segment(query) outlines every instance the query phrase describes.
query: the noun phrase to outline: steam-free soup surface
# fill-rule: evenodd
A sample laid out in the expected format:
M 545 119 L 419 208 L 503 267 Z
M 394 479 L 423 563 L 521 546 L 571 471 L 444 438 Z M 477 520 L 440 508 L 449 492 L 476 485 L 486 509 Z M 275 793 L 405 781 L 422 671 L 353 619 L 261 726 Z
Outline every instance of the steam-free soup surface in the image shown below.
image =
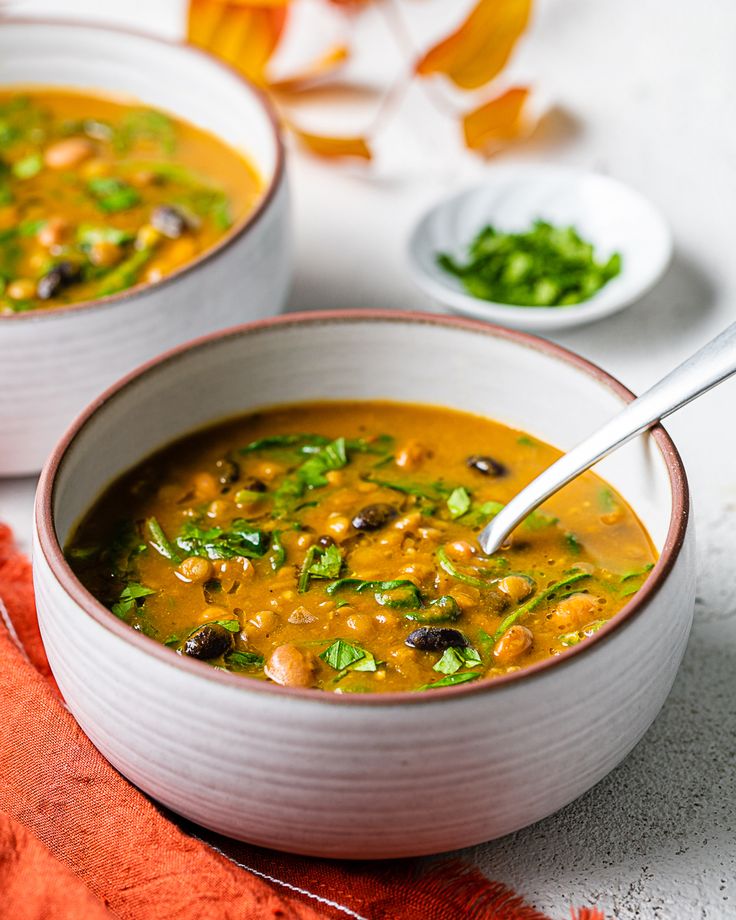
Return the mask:
M 85 518 L 68 547 L 68 558 L 84 585 L 122 620 L 179 653 L 255 679 L 338 692 L 412 691 L 490 679 L 558 654 L 590 637 L 640 589 L 656 557 L 644 528 L 623 499 L 599 477 L 586 473 L 527 519 L 504 550 L 486 558 L 477 546 L 477 532 L 519 489 L 559 455 L 551 446 L 490 420 L 442 408 L 388 403 L 310 403 L 266 411 L 195 434 L 154 456 L 112 486 Z
M 262 189 L 259 177 L 244 157 L 211 135 L 166 113 L 93 95 L 49 90 L 0 93 L 0 316 L 110 296 L 137 284 L 154 282 L 194 259 L 218 242 L 236 222 L 254 208 Z

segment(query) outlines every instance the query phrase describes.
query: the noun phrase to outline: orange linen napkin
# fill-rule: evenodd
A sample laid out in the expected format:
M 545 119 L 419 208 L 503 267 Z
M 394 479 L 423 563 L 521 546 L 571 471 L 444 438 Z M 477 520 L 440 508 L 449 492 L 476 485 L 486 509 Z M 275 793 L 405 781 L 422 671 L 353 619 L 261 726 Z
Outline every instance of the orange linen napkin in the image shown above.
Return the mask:
M 114 770 L 94 748 L 64 706 L 51 676 L 36 623 L 29 561 L 16 550 L 10 529 L 0 524 L 0 863 L 0 916 L 21 920 L 211 920 L 337 920 L 345 917 L 374 920 L 548 920 L 502 884 L 488 881 L 475 869 L 456 861 L 440 863 L 424 860 L 371 863 L 343 863 L 284 855 L 221 838 L 166 815 Z M 577 920 L 603 920 L 603 914 L 582 909 Z

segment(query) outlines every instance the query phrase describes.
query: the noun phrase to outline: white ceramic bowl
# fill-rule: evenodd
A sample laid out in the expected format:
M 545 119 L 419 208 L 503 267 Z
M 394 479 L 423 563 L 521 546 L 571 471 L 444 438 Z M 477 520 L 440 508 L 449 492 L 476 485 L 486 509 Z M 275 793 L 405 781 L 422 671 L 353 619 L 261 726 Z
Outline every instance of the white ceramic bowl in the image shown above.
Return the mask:
M 36 472 L 67 425 L 95 395 L 138 364 L 177 344 L 204 333 L 277 312 L 286 298 L 291 266 L 287 189 L 283 148 L 272 110 L 259 92 L 230 69 L 198 50 L 135 34 L 73 23 L 11 22 L 0 23 L 0 88 L 24 85 L 71 87 L 123 94 L 175 114 L 211 132 L 248 155 L 264 179 L 264 193 L 258 208 L 235 226 L 217 246 L 163 280 L 96 301 L 0 318 L 0 476 Z
M 418 693 L 342 695 L 283 687 L 232 675 L 178 654 L 126 626 L 83 589 L 64 560 L 61 549 L 74 525 L 111 480 L 172 439 L 222 417 L 282 402 L 327 398 L 386 398 L 440 404 L 493 416 L 567 449 L 632 397 L 627 390 L 595 366 L 542 340 L 469 321 L 384 312 L 288 316 L 227 331 L 173 352 L 124 379 L 88 408 L 53 452 L 41 478 L 35 513 L 34 575 L 40 627 L 52 670 L 72 713 L 100 751 L 132 782 L 173 810 L 222 833 L 268 847 L 329 857 L 377 858 L 429 853 L 470 845 L 514 831 L 552 813 L 590 788 L 624 758 L 653 721 L 670 689 L 688 637 L 694 605 L 694 555 L 686 479 L 676 449 L 662 428 L 622 449 L 599 466 L 601 472 L 634 505 L 662 556 L 637 596 L 589 641 L 527 669 L 492 681 Z
M 547 164 L 491 168 L 485 182 L 439 202 L 420 219 L 410 238 L 408 249 L 410 270 L 417 287 L 454 312 L 516 328 L 545 333 L 589 323 L 619 311 L 642 297 L 664 273 L 671 259 L 672 241 L 668 226 L 660 214 L 641 194 L 608 177 Z M 598 258 L 606 259 L 616 250 L 622 254 L 622 272 L 586 302 L 568 307 L 521 307 L 481 300 L 466 292 L 459 279 L 445 272 L 436 262 L 437 252 L 448 252 L 464 261 L 468 244 L 485 225 L 491 223 L 503 231 L 518 232 L 528 230 L 537 218 L 558 225 L 573 225 L 583 237 L 593 243 Z

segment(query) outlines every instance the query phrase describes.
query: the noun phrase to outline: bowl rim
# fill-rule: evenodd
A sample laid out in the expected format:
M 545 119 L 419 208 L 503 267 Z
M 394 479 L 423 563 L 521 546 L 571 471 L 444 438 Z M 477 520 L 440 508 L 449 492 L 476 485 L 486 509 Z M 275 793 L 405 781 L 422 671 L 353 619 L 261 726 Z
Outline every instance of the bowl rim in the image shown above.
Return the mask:
M 295 327 L 339 323 L 394 323 L 398 325 L 426 324 L 462 330 L 507 341 L 557 359 L 579 369 L 628 403 L 636 396 L 618 380 L 593 363 L 560 345 L 527 333 L 469 319 L 427 313 L 380 310 L 353 310 L 302 312 L 263 319 L 205 335 L 170 350 L 138 367 L 103 392 L 78 416 L 54 448 L 41 473 L 34 505 L 34 520 L 38 547 L 59 587 L 93 621 L 141 651 L 178 670 L 245 692 L 325 704 L 374 707 L 439 702 L 499 691 L 518 682 L 529 682 L 554 669 L 570 667 L 579 654 L 606 640 L 622 626 L 639 615 L 664 584 L 677 559 L 685 539 L 690 509 L 689 488 L 682 460 L 670 436 L 659 423 L 650 430 L 667 468 L 672 494 L 670 522 L 659 559 L 646 582 L 629 603 L 591 637 L 555 656 L 494 679 L 423 691 L 395 691 L 371 694 L 338 694 L 314 688 L 290 688 L 217 670 L 206 663 L 179 655 L 124 623 L 82 586 L 66 560 L 56 534 L 53 509 L 57 479 L 66 455 L 93 416 L 126 391 L 129 385 L 185 358 L 190 351 L 216 347 L 224 340 Z
M 209 261 L 214 259 L 242 238 L 260 219 L 269 208 L 285 177 L 285 145 L 276 110 L 265 92 L 228 63 L 203 49 L 184 40 L 172 40 L 139 30 L 82 20 L 78 21 L 49 17 L 9 17 L 0 19 L 0 31 L 9 26 L 58 28 L 91 33 L 95 31 L 151 43 L 204 59 L 225 75 L 233 77 L 239 82 L 241 89 L 255 99 L 271 133 L 275 147 L 275 161 L 272 175 L 264 187 L 255 208 L 236 222 L 220 240 L 193 259 L 154 283 L 139 283 L 118 293 L 50 308 L 33 310 L 21 313 L 0 314 L 0 323 L 50 321 L 78 313 L 84 314 L 146 296 L 149 291 L 159 290 L 196 271 Z M 220 142 L 230 146 L 217 135 L 212 133 Z M 0 83 L 0 89 L 7 85 Z
M 512 322 L 527 330 L 537 329 L 570 328 L 603 319 L 622 310 L 646 296 L 661 279 L 672 261 L 674 246 L 671 227 L 659 208 L 641 191 L 618 178 L 595 170 L 548 162 L 526 162 L 496 166 L 482 181 L 468 183 L 441 197 L 423 210 L 413 224 L 405 245 L 405 252 L 412 280 L 417 288 L 448 308 L 474 318 L 481 318 L 484 313 L 490 322 Z M 435 277 L 425 270 L 420 254 L 427 246 L 421 245 L 426 227 L 435 215 L 460 200 L 492 185 L 504 184 L 508 179 L 544 171 L 579 181 L 589 179 L 622 189 L 650 211 L 657 220 L 663 233 L 661 257 L 654 262 L 645 282 L 627 293 L 612 296 L 608 284 L 589 297 L 569 307 L 549 306 L 525 306 L 485 300 L 453 287 L 439 275 Z

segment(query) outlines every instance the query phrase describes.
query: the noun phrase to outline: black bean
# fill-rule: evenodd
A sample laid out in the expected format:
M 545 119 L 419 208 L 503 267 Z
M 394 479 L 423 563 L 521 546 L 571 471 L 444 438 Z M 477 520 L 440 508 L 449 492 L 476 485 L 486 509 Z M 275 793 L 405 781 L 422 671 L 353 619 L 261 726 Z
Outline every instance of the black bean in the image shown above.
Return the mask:
M 181 237 L 187 230 L 189 225 L 187 219 L 183 213 L 176 208 L 170 205 L 159 205 L 153 211 L 151 217 L 151 222 L 152 226 L 167 238 L 174 239 Z
M 184 651 L 187 655 L 203 660 L 214 659 L 224 654 L 232 647 L 232 637 L 230 632 L 219 624 L 206 624 L 195 631 L 186 641 Z
M 462 633 L 455 629 L 443 627 L 422 627 L 413 631 L 407 638 L 405 644 L 409 647 L 424 651 L 443 651 L 450 647 L 463 648 L 468 646 L 468 641 Z
M 377 530 L 384 526 L 398 515 L 398 511 L 394 506 L 384 503 L 376 503 L 365 507 L 358 512 L 352 519 L 352 524 L 355 529 L 363 531 L 372 531 Z
M 317 538 L 317 543 L 320 547 L 325 548 L 335 545 L 334 539 L 329 535 L 322 535 Z
M 506 475 L 509 471 L 505 466 L 491 457 L 486 455 L 472 455 L 466 458 L 466 465 L 470 468 L 486 476 L 499 477 Z
M 57 264 L 38 280 L 36 288 L 36 293 L 39 298 L 43 300 L 47 300 L 53 297 L 60 292 L 63 288 L 77 280 L 80 275 L 80 267 L 68 261 L 64 261 Z
M 220 483 L 224 485 L 230 484 L 234 482 L 239 478 L 240 472 L 239 465 L 234 461 L 228 458 L 222 458 L 217 460 L 215 465 L 218 477 Z
M 246 476 L 243 480 L 241 484 L 242 489 L 253 492 L 264 493 L 267 491 L 267 485 L 261 480 L 255 477 L 250 476 Z

